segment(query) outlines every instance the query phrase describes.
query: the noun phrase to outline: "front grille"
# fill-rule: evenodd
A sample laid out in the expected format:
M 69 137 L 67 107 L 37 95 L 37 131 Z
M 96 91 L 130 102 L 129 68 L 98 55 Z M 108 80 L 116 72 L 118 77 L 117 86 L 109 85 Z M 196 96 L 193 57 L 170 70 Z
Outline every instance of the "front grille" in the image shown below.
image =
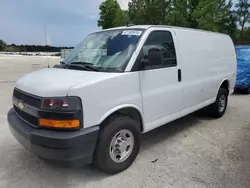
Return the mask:
M 22 118 L 22 119 L 31 124 L 34 126 L 38 126 L 38 118 L 31 115 L 27 113 L 22 111 L 18 108 L 15 106 L 14 107 L 15 112 Z
M 20 100 L 24 103 L 29 104 L 31 106 L 38 108 L 40 108 L 41 103 L 42 99 L 36 96 L 31 95 L 16 89 L 14 89 L 13 95 L 16 99 Z

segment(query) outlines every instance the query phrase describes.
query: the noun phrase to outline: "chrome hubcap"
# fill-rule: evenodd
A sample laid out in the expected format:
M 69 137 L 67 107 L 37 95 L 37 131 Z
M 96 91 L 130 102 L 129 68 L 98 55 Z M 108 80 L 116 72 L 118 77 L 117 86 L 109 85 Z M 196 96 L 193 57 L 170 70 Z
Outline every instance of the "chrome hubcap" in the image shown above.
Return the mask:
M 112 139 L 111 144 L 110 142 L 109 153 L 111 158 L 114 162 L 119 163 L 125 161 L 130 155 L 133 149 L 134 145 L 134 137 L 131 131 L 127 130 L 128 129 L 123 129 L 116 133 L 114 137 Z
M 226 104 L 226 99 L 225 95 L 221 95 L 220 99 L 219 100 L 219 112 L 223 112 L 225 108 Z

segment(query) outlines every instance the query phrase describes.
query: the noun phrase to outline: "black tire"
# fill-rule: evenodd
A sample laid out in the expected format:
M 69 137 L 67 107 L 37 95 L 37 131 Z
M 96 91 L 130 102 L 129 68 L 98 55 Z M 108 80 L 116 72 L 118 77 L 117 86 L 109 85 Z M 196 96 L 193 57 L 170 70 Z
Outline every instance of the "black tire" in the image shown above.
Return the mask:
M 226 89 L 222 88 L 220 88 L 218 93 L 217 96 L 215 103 L 214 103 L 208 107 L 209 113 L 212 117 L 217 118 L 219 118 L 223 116 L 226 110 L 228 101 L 228 93 Z M 223 96 L 225 99 L 225 105 L 223 109 L 223 111 L 220 105 L 220 100 Z
M 106 173 L 113 174 L 118 173 L 126 169 L 133 163 L 135 159 L 138 154 L 140 147 L 141 134 L 140 127 L 140 123 L 134 120 L 129 117 L 123 116 L 113 116 L 105 123 L 104 127 L 102 127 L 100 132 L 99 135 L 95 152 L 94 157 L 94 163 L 102 170 Z M 118 163 L 113 160 L 112 159 L 110 155 L 110 145 L 113 138 L 117 133 L 122 130 L 128 130 L 132 133 L 134 140 L 134 145 L 132 150 L 130 154 L 126 160 Z

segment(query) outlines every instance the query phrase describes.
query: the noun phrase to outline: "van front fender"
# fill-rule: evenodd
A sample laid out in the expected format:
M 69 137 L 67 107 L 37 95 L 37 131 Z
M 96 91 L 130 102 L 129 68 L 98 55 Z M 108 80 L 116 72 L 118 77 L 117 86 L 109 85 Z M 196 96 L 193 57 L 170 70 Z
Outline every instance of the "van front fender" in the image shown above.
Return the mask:
M 123 109 L 130 108 L 132 108 L 136 110 L 140 115 L 142 126 L 143 131 L 144 129 L 144 120 L 143 116 L 144 117 L 142 109 L 137 106 L 138 105 L 130 104 L 122 104 L 124 105 L 120 105 L 111 109 L 100 118 L 97 124 L 99 125 L 111 115 Z

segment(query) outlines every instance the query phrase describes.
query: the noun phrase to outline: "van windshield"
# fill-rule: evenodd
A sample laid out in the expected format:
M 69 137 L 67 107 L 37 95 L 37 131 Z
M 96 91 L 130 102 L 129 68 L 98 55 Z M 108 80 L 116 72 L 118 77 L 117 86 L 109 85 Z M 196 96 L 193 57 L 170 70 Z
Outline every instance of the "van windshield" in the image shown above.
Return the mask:
M 126 69 L 127 64 L 133 53 L 139 40 L 143 33 L 142 29 L 125 29 L 121 30 L 116 30 L 104 31 L 91 34 L 83 41 L 78 44 L 69 54 L 62 63 L 65 64 L 65 67 L 76 67 L 76 69 L 80 67 L 87 68 L 86 70 L 92 71 L 115 72 L 122 72 Z

